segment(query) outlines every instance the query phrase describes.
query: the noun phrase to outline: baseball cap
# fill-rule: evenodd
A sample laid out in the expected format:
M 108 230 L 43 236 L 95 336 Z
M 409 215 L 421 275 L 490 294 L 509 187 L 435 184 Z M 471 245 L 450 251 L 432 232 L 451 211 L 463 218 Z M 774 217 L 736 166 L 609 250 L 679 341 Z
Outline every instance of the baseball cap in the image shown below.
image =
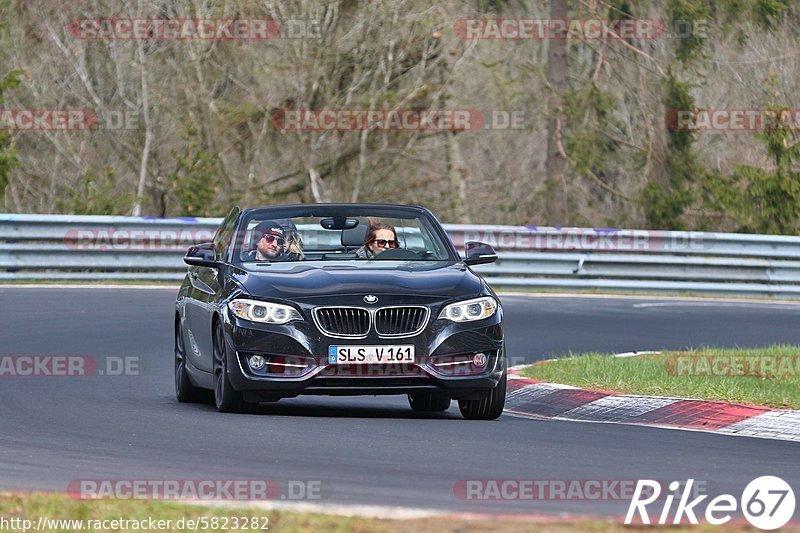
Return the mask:
M 261 221 L 258 225 L 256 225 L 253 231 L 253 242 L 256 243 L 266 234 L 282 238 L 285 238 L 284 231 L 282 227 L 275 221 L 271 220 Z

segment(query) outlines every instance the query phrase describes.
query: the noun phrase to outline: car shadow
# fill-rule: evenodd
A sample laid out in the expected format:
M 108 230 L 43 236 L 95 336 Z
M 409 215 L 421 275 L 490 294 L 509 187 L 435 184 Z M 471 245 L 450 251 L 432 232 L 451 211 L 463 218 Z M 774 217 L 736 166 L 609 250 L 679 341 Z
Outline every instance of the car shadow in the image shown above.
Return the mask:
M 451 409 L 445 412 L 433 413 L 421 413 L 415 412 L 410 409 L 371 407 L 335 407 L 327 405 L 305 406 L 294 406 L 275 404 L 259 404 L 258 406 L 247 410 L 247 414 L 258 415 L 314 417 L 339 418 L 383 418 L 406 419 L 463 419 L 456 409 Z
M 248 406 L 242 414 L 258 416 L 285 416 L 308 417 L 343 418 L 379 418 L 412 419 L 462 420 L 457 405 L 454 400 L 448 411 L 429 413 L 412 411 L 404 400 L 397 399 L 390 401 L 373 397 L 346 398 L 305 396 L 300 398 L 289 398 L 274 402 L 261 403 L 255 406 Z M 211 399 L 206 402 L 194 405 L 195 408 L 216 411 Z M 369 400 L 374 400 L 380 405 L 368 405 Z

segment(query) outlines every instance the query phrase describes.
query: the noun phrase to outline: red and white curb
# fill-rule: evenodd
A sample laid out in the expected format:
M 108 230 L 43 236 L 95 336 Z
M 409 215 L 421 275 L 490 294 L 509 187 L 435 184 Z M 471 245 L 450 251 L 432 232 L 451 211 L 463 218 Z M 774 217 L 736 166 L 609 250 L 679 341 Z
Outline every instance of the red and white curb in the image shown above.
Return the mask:
M 625 395 L 612 392 L 577 388 L 573 386 L 541 382 L 520 376 L 521 367 L 510 368 L 505 412 L 513 415 L 564 420 L 653 426 L 666 428 L 708 431 L 719 433 L 800 442 L 800 410 L 776 409 L 765 407 L 704 400 L 636 395 Z

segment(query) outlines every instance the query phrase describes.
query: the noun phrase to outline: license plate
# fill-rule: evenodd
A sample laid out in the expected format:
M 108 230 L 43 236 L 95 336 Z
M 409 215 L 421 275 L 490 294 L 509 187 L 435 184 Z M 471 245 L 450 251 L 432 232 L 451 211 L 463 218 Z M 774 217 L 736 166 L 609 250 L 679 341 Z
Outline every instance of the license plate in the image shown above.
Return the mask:
M 328 360 L 330 364 L 370 364 L 393 363 L 413 363 L 415 358 L 415 349 L 414 345 L 393 345 L 371 346 L 363 345 L 341 346 L 335 345 L 329 347 L 329 358 Z

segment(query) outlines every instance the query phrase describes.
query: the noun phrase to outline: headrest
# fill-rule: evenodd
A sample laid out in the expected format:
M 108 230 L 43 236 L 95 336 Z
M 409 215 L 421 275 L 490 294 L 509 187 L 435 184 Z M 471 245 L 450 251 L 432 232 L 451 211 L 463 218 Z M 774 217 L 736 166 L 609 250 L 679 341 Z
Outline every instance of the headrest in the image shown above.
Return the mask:
M 362 223 L 355 227 L 356 228 L 342 230 L 341 237 L 341 245 L 348 247 L 359 247 L 363 245 L 367 235 L 368 228 L 367 224 Z

